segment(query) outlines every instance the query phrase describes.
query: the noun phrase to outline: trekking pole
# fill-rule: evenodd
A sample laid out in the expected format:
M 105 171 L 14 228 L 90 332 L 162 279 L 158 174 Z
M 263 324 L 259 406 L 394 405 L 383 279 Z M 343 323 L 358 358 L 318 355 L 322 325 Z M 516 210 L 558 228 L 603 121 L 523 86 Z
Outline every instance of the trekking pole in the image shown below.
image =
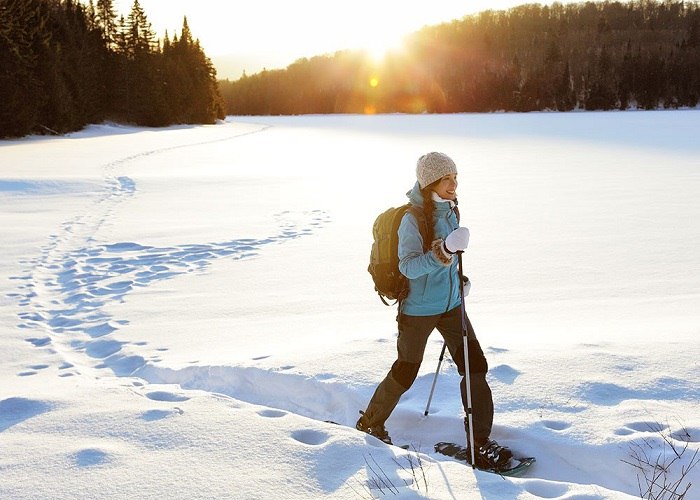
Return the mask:
M 458 251 L 458 266 L 460 285 L 461 309 L 462 328 L 464 352 L 464 366 L 467 402 L 466 414 L 468 421 L 468 426 L 469 430 L 467 444 L 470 450 L 471 458 L 471 464 L 474 469 L 475 465 L 474 432 L 471 391 L 468 351 L 468 336 L 464 292 L 463 275 L 462 251 Z
M 444 341 L 438 363 L 432 384 L 429 396 L 424 414 L 424 416 L 428 416 L 431 402 L 436 385 L 437 380 L 441 365 L 443 361 L 446 348 L 446 344 Z

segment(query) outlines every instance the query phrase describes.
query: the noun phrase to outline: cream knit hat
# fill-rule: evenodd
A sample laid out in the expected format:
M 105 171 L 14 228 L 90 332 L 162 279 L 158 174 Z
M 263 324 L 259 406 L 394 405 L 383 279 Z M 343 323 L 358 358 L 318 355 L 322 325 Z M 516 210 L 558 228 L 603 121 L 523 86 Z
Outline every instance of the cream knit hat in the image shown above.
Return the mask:
M 446 175 L 457 173 L 457 168 L 455 162 L 448 156 L 442 153 L 436 152 L 431 152 L 420 157 L 417 162 L 416 173 L 420 188 L 423 189 L 427 186 Z

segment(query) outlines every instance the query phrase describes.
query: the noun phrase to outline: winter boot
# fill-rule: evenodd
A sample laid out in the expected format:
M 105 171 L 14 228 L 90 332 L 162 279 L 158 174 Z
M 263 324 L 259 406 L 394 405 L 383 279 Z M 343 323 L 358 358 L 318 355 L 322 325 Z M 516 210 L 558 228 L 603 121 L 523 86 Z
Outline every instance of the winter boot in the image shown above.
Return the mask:
M 509 448 L 500 445 L 494 440 L 488 439 L 475 449 L 476 467 L 480 468 L 497 470 L 507 468 L 513 455 Z
M 391 445 L 392 443 L 391 439 L 386 429 L 383 424 L 370 426 L 366 420 L 365 413 L 362 411 L 360 411 L 361 416 L 358 420 L 356 424 L 356 429 L 363 432 L 375 437 L 380 440 L 387 444 Z

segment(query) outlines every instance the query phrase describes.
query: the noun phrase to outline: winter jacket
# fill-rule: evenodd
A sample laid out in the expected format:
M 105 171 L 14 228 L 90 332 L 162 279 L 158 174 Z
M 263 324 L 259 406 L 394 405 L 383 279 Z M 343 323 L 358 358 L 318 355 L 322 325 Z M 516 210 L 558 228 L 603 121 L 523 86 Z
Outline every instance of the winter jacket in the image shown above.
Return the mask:
M 450 203 L 446 201 L 436 203 L 433 222 L 435 229 L 435 241 L 431 242 L 427 251 L 424 251 L 423 241 L 416 218 L 409 211 L 405 214 L 400 224 L 398 233 L 399 237 L 398 252 L 400 272 L 409 279 L 410 289 L 408 296 L 401 302 L 401 312 L 408 315 L 425 316 L 444 313 L 460 305 L 460 281 L 458 277 L 458 260 L 456 256 L 447 257 L 440 248 L 445 237 L 458 227 L 457 217 Z M 407 194 L 410 202 L 422 210 L 423 198 L 417 181 L 415 185 Z

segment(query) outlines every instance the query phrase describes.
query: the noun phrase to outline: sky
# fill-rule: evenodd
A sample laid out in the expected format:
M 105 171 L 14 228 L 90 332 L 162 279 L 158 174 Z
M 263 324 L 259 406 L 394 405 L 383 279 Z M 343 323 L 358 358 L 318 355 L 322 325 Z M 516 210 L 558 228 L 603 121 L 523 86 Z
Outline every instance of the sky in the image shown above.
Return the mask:
M 187 16 L 190 29 L 216 67 L 219 78 L 238 79 L 242 73 L 253 74 L 265 69 L 284 68 L 298 59 L 348 49 L 366 49 L 379 58 L 386 50 L 400 46 L 401 38 L 425 26 L 447 22 L 488 9 L 501 10 L 529 2 L 522 0 L 505 0 L 475 1 L 435 0 L 428 2 L 399 2 L 375 0 L 355 0 L 351 2 L 335 2 L 324 0 L 257 0 L 252 2 L 205 0 L 194 2 L 186 0 L 139 0 L 158 36 L 162 38 L 167 29 L 170 36 L 181 31 L 183 17 Z M 115 7 L 119 14 L 128 15 L 133 0 L 116 0 Z

